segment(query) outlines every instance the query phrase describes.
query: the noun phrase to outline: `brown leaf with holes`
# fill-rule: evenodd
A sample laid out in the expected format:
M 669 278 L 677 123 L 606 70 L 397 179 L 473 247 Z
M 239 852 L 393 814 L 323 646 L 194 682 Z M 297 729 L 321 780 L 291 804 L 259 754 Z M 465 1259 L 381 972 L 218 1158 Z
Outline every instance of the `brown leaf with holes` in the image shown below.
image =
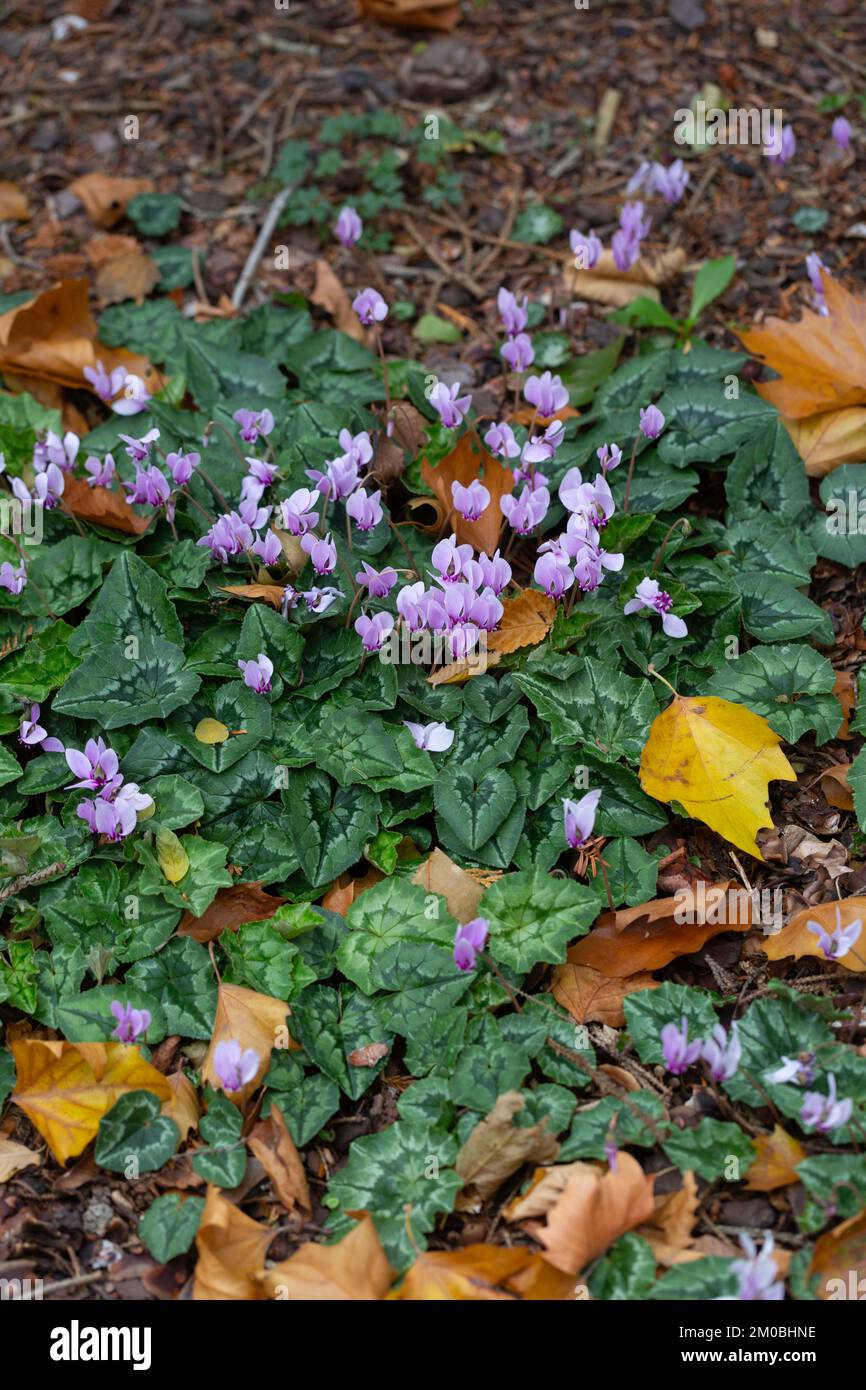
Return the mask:
M 186 911 L 177 929 L 177 936 L 189 936 L 203 943 L 218 937 L 225 930 L 236 931 L 243 923 L 269 920 L 286 900 L 265 891 L 260 882 L 250 882 L 219 889 L 213 901 L 199 918 Z
M 794 914 L 778 933 L 765 937 L 759 946 L 769 960 L 780 960 L 790 956 L 799 959 L 805 956 L 825 960 L 826 958 L 820 948 L 817 934 L 808 930 L 809 921 L 819 924 L 828 934 L 840 926 L 847 927 L 857 921 L 866 921 L 866 896 L 853 896 L 848 898 L 807 907 Z M 860 973 L 866 971 L 866 961 L 858 957 L 863 955 L 859 942 L 835 963 L 851 971 Z
M 771 1134 L 759 1134 L 752 1139 L 756 1149 L 756 1156 L 745 1174 L 745 1186 L 747 1190 L 767 1192 L 800 1182 L 795 1166 L 808 1156 L 805 1148 L 798 1140 L 786 1132 L 780 1125 L 776 1124 Z
M 111 304 L 132 300 L 137 304 L 141 304 L 160 279 L 160 271 L 155 262 L 144 251 L 136 250 L 113 257 L 99 266 L 95 276 L 95 290 L 104 303 Z
M 538 1232 L 538 1239 L 545 1248 L 547 1261 L 565 1273 L 578 1274 L 603 1253 L 622 1235 L 650 1219 L 654 1212 L 653 1178 L 644 1174 L 637 1160 L 629 1153 L 622 1151 L 618 1154 L 615 1168 L 606 1170 L 587 1164 L 572 1173 L 561 1195 L 548 1214 L 546 1226 Z
M 292 1301 L 380 1301 L 387 1296 L 393 1275 L 373 1222 L 368 1213 L 363 1213 L 354 1229 L 336 1244 L 307 1243 L 282 1262 L 258 1273 L 255 1279 L 262 1296 Z
M 102 228 L 110 228 L 124 216 L 128 203 L 139 194 L 153 192 L 154 186 L 152 180 L 108 176 L 99 172 L 94 172 L 76 179 L 69 187 L 69 191 L 78 197 L 93 222 Z
M 713 936 L 726 931 L 745 932 L 752 923 L 752 902 L 747 892 L 731 881 L 713 885 L 698 884 L 697 889 L 685 889 L 681 895 L 656 900 L 600 916 L 593 930 L 568 949 L 567 960 L 572 964 L 590 966 L 605 975 L 621 978 L 641 972 L 658 970 L 677 957 L 697 951 Z M 695 917 L 695 921 L 676 921 L 677 916 Z
M 80 519 L 129 535 L 142 535 L 153 523 L 154 515 L 139 515 L 133 510 L 119 486 L 111 489 L 100 486 L 91 487 L 86 480 L 66 474 L 63 501 L 72 513 Z
M 769 317 L 760 327 L 738 334 L 747 350 L 778 374 L 779 379 L 755 384 L 758 393 L 777 408 L 783 416 L 795 420 L 866 403 L 866 299 L 852 294 L 835 278 L 822 271 L 827 314 L 823 315 L 806 308 L 798 322 Z
M 581 1024 L 595 1021 L 621 1028 L 625 1022 L 623 1002 L 628 995 L 644 989 L 657 988 L 660 983 L 647 971 L 624 977 L 611 977 L 587 966 L 567 963 L 555 969 L 552 984 L 552 992 L 557 1001 Z
M 266 1297 L 257 1277 L 263 1273 L 266 1251 L 275 1233 L 244 1214 L 215 1187 L 209 1186 L 196 1241 L 198 1257 L 192 1296 L 196 1300 L 243 1301 L 259 1300 Z
M 545 1118 L 533 1125 L 521 1127 L 513 1123 L 516 1116 L 524 1109 L 525 1097 L 518 1091 L 508 1091 L 499 1096 L 490 1112 L 475 1126 L 462 1146 L 454 1166 L 467 1190 L 457 1198 L 457 1209 L 478 1209 L 479 1202 L 487 1199 L 514 1173 L 527 1162 L 553 1163 L 559 1151 L 559 1143 L 547 1127 Z
M 0 180 L 0 221 L 21 221 L 28 220 L 31 214 L 27 197 L 14 183 L 4 180 Z
M 339 278 L 326 260 L 318 259 L 315 265 L 315 283 L 310 298 L 313 304 L 323 309 L 332 319 L 337 329 L 363 344 L 368 336 L 352 306 L 350 297 Z
M 820 1236 L 816 1242 L 809 1271 L 809 1283 L 814 1275 L 819 1276 L 821 1282 L 816 1288 L 817 1297 L 823 1300 L 862 1299 L 861 1282 L 866 1277 L 866 1209 L 859 1214 Z
M 513 491 L 514 481 L 511 469 L 505 467 L 481 445 L 474 433 L 468 432 L 461 435 L 453 449 L 434 468 L 424 459 L 421 466 L 421 477 L 441 503 L 460 543 L 468 543 L 492 556 L 497 547 L 504 520 L 500 507 L 500 499 Z M 456 481 L 467 487 L 474 479 L 479 479 L 490 494 L 491 501 L 477 521 L 469 522 L 453 507 L 452 483 Z
M 412 875 L 411 882 L 424 888 L 426 892 L 439 894 L 444 897 L 449 913 L 459 923 L 466 923 L 476 916 L 477 908 L 484 891 L 484 886 L 456 864 L 439 848 L 435 848 L 427 859 Z
M 306 1221 L 312 1217 L 312 1202 L 303 1162 L 293 1141 L 277 1102 L 273 1101 L 268 1119 L 256 1123 L 247 1140 L 250 1150 L 261 1163 L 271 1181 L 275 1193 L 288 1213 L 300 1212 Z

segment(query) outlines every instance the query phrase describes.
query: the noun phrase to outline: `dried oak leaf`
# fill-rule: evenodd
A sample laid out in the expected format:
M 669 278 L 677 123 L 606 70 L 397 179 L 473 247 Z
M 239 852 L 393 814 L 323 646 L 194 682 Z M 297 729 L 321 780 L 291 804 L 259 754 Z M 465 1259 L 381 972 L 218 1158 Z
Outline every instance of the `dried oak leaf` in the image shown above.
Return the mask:
M 533 1125 L 521 1128 L 513 1124 L 514 1117 L 524 1108 L 525 1099 L 519 1091 L 508 1091 L 498 1097 L 493 1108 L 473 1129 L 460 1150 L 454 1167 L 469 1191 L 458 1197 L 456 1205 L 460 1210 L 477 1209 L 478 1199 L 485 1200 L 498 1190 L 502 1183 L 527 1162 L 553 1163 L 559 1151 L 559 1143 L 547 1128 L 545 1119 Z
M 266 1252 L 275 1232 L 261 1225 L 244 1214 L 215 1187 L 209 1186 L 196 1242 L 198 1256 L 193 1293 L 194 1300 L 247 1301 L 262 1300 L 265 1296 L 257 1277 L 263 1273 Z
M 557 1001 L 580 1023 L 595 1021 L 621 1028 L 625 1022 L 623 1002 L 626 996 L 644 989 L 659 988 L 659 982 L 647 971 L 623 977 L 611 977 L 589 966 L 567 963 L 555 969 L 552 985 L 552 992 Z
M 854 809 L 854 803 L 849 781 L 850 763 L 834 765 L 823 770 L 820 775 L 819 781 L 823 795 L 828 804 L 834 808 L 850 811 Z
M 602 974 L 621 979 L 645 971 L 655 971 L 679 956 L 694 953 L 719 932 L 748 930 L 752 920 L 752 902 L 749 894 L 728 881 L 708 886 L 700 892 L 690 889 L 674 896 L 603 914 L 590 933 L 573 944 L 567 954 L 568 963 L 592 967 Z
M 154 192 L 154 183 L 150 180 L 107 176 L 97 171 L 76 179 L 68 188 L 80 200 L 92 221 L 100 227 L 110 228 L 122 218 L 130 201 L 141 193 Z
M 379 1301 L 386 1297 L 394 1275 L 369 1214 L 363 1213 L 354 1229 L 336 1244 L 324 1245 L 308 1242 L 286 1260 L 257 1275 L 256 1281 L 264 1296 L 292 1300 L 315 1301 Z
M 853 896 L 848 898 L 807 907 L 794 914 L 780 932 L 766 937 L 761 944 L 761 949 L 769 960 L 779 960 L 788 957 L 799 959 L 804 956 L 825 959 L 816 934 L 808 930 L 808 922 L 815 922 L 824 928 L 825 932 L 832 932 L 839 925 L 846 927 L 857 921 L 866 919 L 866 896 Z M 836 962 L 852 972 L 866 972 L 866 962 L 858 957 L 856 946 Z
M 747 1190 L 766 1192 L 797 1183 L 800 1179 L 795 1166 L 807 1157 L 807 1152 L 803 1145 L 776 1123 L 771 1134 L 759 1134 L 753 1139 L 757 1153 L 745 1176 L 745 1186 Z
M 167 1079 L 171 1092 L 171 1099 L 163 1103 L 161 1113 L 174 1121 L 180 1132 L 180 1140 L 182 1144 L 190 1132 L 197 1129 L 201 1111 L 196 1090 L 187 1076 L 181 1070 L 168 1075 Z
M 225 930 L 235 931 L 243 923 L 269 920 L 286 900 L 265 891 L 260 882 L 252 882 L 219 889 L 211 904 L 199 918 L 186 911 L 177 929 L 178 936 L 190 936 L 203 943 L 218 937 Z

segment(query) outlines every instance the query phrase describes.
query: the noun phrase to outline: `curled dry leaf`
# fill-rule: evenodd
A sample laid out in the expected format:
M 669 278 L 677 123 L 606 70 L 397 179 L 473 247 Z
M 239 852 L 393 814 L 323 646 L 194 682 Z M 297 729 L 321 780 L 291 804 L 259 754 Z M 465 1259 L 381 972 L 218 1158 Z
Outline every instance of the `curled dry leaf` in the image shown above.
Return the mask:
M 625 1151 L 619 1153 L 615 1169 L 605 1171 L 593 1165 L 583 1165 L 570 1176 L 559 1198 L 548 1214 L 546 1226 L 539 1231 L 538 1238 L 545 1248 L 547 1261 L 564 1272 L 577 1275 L 593 1260 L 602 1254 L 622 1235 L 650 1219 L 654 1212 L 653 1177 L 645 1175 L 636 1159 Z
M 339 278 L 326 260 L 318 259 L 315 265 L 315 283 L 310 297 L 312 303 L 323 309 L 332 319 L 337 329 L 360 342 L 366 342 L 368 336 L 352 306 L 350 297 Z
M 656 971 L 679 956 L 696 952 L 713 936 L 726 931 L 746 931 L 752 923 L 752 898 L 731 880 L 715 885 L 700 885 L 675 896 L 659 899 L 601 916 L 592 931 L 569 947 L 567 959 L 571 964 L 591 967 L 602 974 L 620 979 L 645 971 Z
M 455 662 L 434 671 L 428 678 L 428 683 L 435 686 L 442 684 L 461 683 L 479 674 L 485 674 L 490 667 L 498 663 L 503 655 L 524 647 L 538 645 L 548 633 L 553 623 L 556 607 L 554 600 L 539 590 L 526 589 L 503 601 L 503 615 L 499 628 L 488 636 L 483 661 L 477 653 L 472 658 Z
M 839 701 L 843 715 L 843 721 L 835 737 L 841 740 L 849 740 L 852 736 L 849 726 L 849 721 L 856 707 L 857 673 L 853 670 L 840 670 L 835 671 L 834 693 Z
M 847 407 L 839 410 L 825 412 L 799 420 L 782 418 L 782 422 L 802 459 L 809 477 L 824 477 L 842 464 L 861 462 L 866 455 L 866 409 L 859 407 Z
M 412 875 L 411 882 L 424 888 L 426 892 L 439 894 L 444 897 L 450 914 L 461 924 L 471 920 L 477 915 L 477 909 L 485 887 L 457 865 L 440 848 L 435 848 L 427 859 Z
M 766 720 L 744 706 L 717 697 L 701 696 L 686 698 L 678 695 L 654 721 L 641 757 L 640 779 L 644 792 L 664 802 L 678 802 L 690 816 L 700 820 L 737 847 L 762 860 L 755 836 L 760 828 L 773 828 L 767 805 L 769 780 L 796 781 L 796 774 L 780 748 L 781 738 L 772 730 Z
M 692 1251 L 693 1234 L 699 1203 L 696 1178 L 691 1170 L 684 1172 L 682 1187 L 675 1192 L 655 1198 L 655 1209 L 649 1221 L 638 1229 L 637 1234 L 648 1241 L 658 1262 L 669 1267 L 701 1256 Z
M 612 251 L 604 249 L 593 270 L 580 270 L 568 265 L 564 273 L 566 289 L 572 298 L 587 300 L 620 308 L 640 297 L 660 302 L 659 287 L 678 276 L 685 266 L 687 257 L 682 247 L 666 250 L 655 256 L 641 256 L 630 270 L 623 272 L 617 270 Z
M 14 1141 L 0 1137 L 0 1183 L 6 1183 L 19 1172 L 29 1167 L 42 1165 L 42 1155 Z
M 567 962 L 555 970 L 552 983 L 552 992 L 557 1001 L 580 1023 L 596 1021 L 620 1028 L 625 1022 L 623 1000 L 630 994 L 648 988 L 658 988 L 659 982 L 649 973 L 644 971 L 626 977 L 610 977 L 591 967 Z
M 408 1271 L 394 1299 L 405 1301 L 476 1301 L 515 1300 L 516 1295 L 505 1288 L 508 1281 L 536 1258 L 527 1247 L 510 1248 L 476 1243 L 463 1249 L 443 1252 L 422 1251 Z
M 827 803 L 835 808 L 850 811 L 854 809 L 854 804 L 848 778 L 850 763 L 834 765 L 823 770 L 819 779 L 821 789 Z
M 139 194 L 153 192 L 155 187 L 151 180 L 107 176 L 97 171 L 78 178 L 68 188 L 82 203 L 90 218 L 99 227 L 110 228 L 124 216 L 128 203 Z
M 824 960 L 826 958 L 820 948 L 817 935 L 808 930 L 808 922 L 818 923 L 829 934 L 840 924 L 845 928 L 857 921 L 866 922 L 866 897 L 854 896 L 805 908 L 793 915 L 779 933 L 766 937 L 760 945 L 769 960 L 778 960 L 788 957 L 800 958 L 806 956 Z M 849 970 L 858 973 L 866 971 L 866 959 L 860 959 L 864 954 L 859 943 L 836 963 Z
M 190 1132 L 197 1129 L 201 1111 L 197 1091 L 187 1076 L 180 1070 L 166 1077 L 172 1094 L 171 1099 L 163 1103 L 161 1113 L 174 1121 L 180 1132 L 180 1143 L 184 1142 Z
M 459 542 L 472 544 L 476 550 L 483 551 L 492 556 L 497 547 L 503 519 L 499 501 L 502 497 L 513 492 L 514 482 L 512 471 L 504 466 L 481 445 L 474 433 L 467 432 L 461 435 L 455 447 L 434 468 L 424 459 L 421 466 L 421 477 L 439 500 L 450 519 Z M 477 521 L 469 522 L 453 508 L 452 484 L 455 480 L 465 486 L 479 478 L 490 494 L 491 500 Z
M 100 486 L 91 487 L 86 480 L 66 475 L 62 502 L 73 515 L 83 520 L 126 534 L 136 536 L 142 535 L 153 524 L 154 516 L 140 515 L 135 512 L 120 489 L 110 489 Z
M 546 1215 L 554 1206 L 561 1196 L 572 1176 L 584 1170 L 596 1171 L 593 1165 L 578 1161 L 570 1164 L 562 1164 L 535 1170 L 529 1187 L 526 1192 L 517 1195 L 504 1210 L 505 1219 L 510 1223 L 535 1219 Z M 589 1106 L 580 1109 L 593 1109 L 597 1102 Z
M 799 322 L 791 322 L 770 316 L 761 327 L 739 335 L 745 347 L 778 374 L 780 379 L 756 384 L 757 391 L 786 417 L 799 420 L 815 414 L 866 403 L 866 299 L 853 295 L 836 279 L 824 272 L 822 276 L 827 314 L 823 315 L 806 308 Z
M 212 1038 L 201 1071 L 202 1080 L 216 1089 L 221 1088 L 215 1065 L 215 1048 L 222 1041 L 239 1040 L 242 1050 L 252 1049 L 258 1054 L 259 1064 L 255 1076 L 241 1091 L 231 1093 L 229 1099 L 242 1106 L 256 1088 L 268 1069 L 272 1051 L 279 1038 L 285 1031 L 285 1020 L 289 1011 L 287 1003 L 233 984 L 219 984 Z
M 199 918 L 185 912 L 177 930 L 177 936 L 190 936 L 201 942 L 206 942 L 218 937 L 223 930 L 236 931 L 241 924 L 270 919 L 286 900 L 265 891 L 260 882 L 251 882 L 220 889 L 211 904 Z
M 455 28 L 460 19 L 460 8 L 458 0 L 357 0 L 361 17 L 399 28 L 449 32 Z
M 257 1284 L 263 1296 L 288 1300 L 321 1301 L 378 1301 L 386 1298 L 393 1275 L 373 1222 L 369 1215 L 364 1212 L 353 1230 L 336 1244 L 326 1245 L 311 1243 L 304 1245 L 286 1260 L 257 1275 Z
M 263 1271 L 266 1252 L 275 1232 L 261 1225 L 244 1214 L 215 1187 L 209 1185 L 201 1221 L 196 1238 L 197 1259 L 193 1296 L 194 1300 L 245 1301 L 259 1300 L 266 1297 L 257 1278 Z
M 460 1150 L 454 1165 L 467 1190 L 457 1198 L 458 1210 L 476 1209 L 480 1200 L 485 1200 L 498 1190 L 503 1182 L 527 1162 L 550 1163 L 556 1158 L 560 1145 L 547 1128 L 546 1120 L 523 1128 L 513 1125 L 514 1118 L 524 1108 L 525 1099 L 519 1091 L 509 1091 L 498 1097 L 492 1110 L 474 1128 Z
M 284 586 L 268 584 L 257 583 L 246 585 L 220 585 L 220 590 L 251 601 L 259 600 L 268 603 L 278 611 L 281 609 L 284 590 Z
M 825 1300 L 849 1298 L 860 1299 L 861 1280 L 866 1276 L 866 1210 L 817 1238 L 808 1276 L 818 1276 L 820 1281 L 815 1288 L 818 1298 Z
M 75 1046 L 69 1042 L 24 1038 L 10 1042 L 16 1066 L 17 1084 L 11 1100 L 23 1110 L 45 1140 L 58 1163 L 80 1154 L 97 1133 L 100 1119 L 122 1095 L 135 1090 L 149 1090 L 163 1102 L 169 1102 L 173 1094 L 167 1079 L 142 1057 L 138 1047 L 114 1043 L 82 1043 Z
M 767 1192 L 797 1183 L 799 1179 L 795 1166 L 807 1157 L 807 1151 L 797 1139 L 787 1133 L 780 1125 L 776 1124 L 771 1134 L 760 1134 L 754 1137 L 756 1156 L 745 1174 L 745 1186 L 747 1190 Z
M 347 1060 L 352 1066 L 369 1067 L 375 1067 L 381 1059 L 387 1055 L 390 1049 L 388 1044 L 382 1043 L 371 1043 L 358 1048 L 347 1056 Z
M 256 1124 L 248 1138 L 248 1146 L 265 1170 L 281 1203 L 290 1214 L 300 1210 L 306 1221 L 312 1216 L 312 1202 L 302 1160 L 289 1132 L 282 1114 L 276 1103 L 272 1103 L 269 1118 Z
M 29 219 L 30 211 L 27 197 L 14 183 L 4 180 L 0 180 L 0 221 L 23 221 Z

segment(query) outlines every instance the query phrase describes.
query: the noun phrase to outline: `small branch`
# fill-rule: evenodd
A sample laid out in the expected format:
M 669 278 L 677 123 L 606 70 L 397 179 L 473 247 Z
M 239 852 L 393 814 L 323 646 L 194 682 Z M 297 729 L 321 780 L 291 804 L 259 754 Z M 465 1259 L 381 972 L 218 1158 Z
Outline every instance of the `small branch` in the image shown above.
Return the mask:
M 251 250 L 232 295 L 232 305 L 237 309 L 241 308 L 250 284 L 285 206 L 295 190 L 296 184 L 283 187 L 272 201 L 257 238 Z
M 57 873 L 65 870 L 66 866 L 64 861 L 58 861 L 33 873 L 22 875 L 14 879 L 0 890 L 0 901 L 3 901 L 29 887 L 37 885 L 48 879 Z

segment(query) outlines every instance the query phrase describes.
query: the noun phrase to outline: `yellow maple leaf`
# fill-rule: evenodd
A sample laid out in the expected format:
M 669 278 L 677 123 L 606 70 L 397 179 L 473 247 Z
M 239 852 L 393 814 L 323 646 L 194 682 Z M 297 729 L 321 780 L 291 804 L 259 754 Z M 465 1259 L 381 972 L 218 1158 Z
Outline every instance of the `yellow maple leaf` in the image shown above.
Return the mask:
M 766 806 L 769 780 L 796 780 L 795 772 L 779 747 L 781 740 L 763 718 L 744 706 L 716 697 L 686 697 L 677 696 L 653 722 L 641 759 L 640 780 L 643 791 L 661 801 L 679 803 L 689 815 L 703 822 L 737 847 L 763 860 L 755 839 L 757 829 L 773 826 Z
M 78 1155 L 96 1135 L 101 1117 L 114 1105 L 121 1095 L 134 1090 L 149 1090 L 163 1102 L 171 1101 L 172 1093 L 167 1078 L 142 1057 L 138 1047 L 118 1043 L 74 1045 L 65 1041 L 49 1041 L 30 1038 L 11 1042 L 17 1073 L 17 1088 L 11 1098 L 28 1116 L 46 1142 L 59 1163 Z

